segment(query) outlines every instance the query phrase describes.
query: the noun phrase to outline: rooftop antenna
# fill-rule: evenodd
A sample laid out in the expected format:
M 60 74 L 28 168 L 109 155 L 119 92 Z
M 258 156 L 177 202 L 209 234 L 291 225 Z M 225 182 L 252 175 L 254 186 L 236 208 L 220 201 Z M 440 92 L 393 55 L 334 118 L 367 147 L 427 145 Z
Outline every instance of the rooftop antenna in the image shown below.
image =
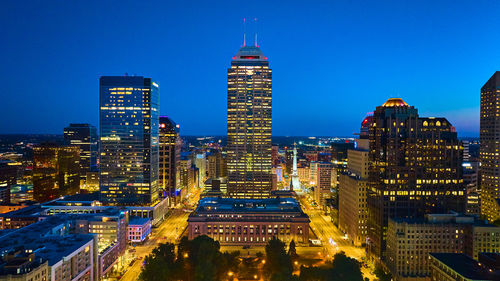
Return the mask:
M 242 47 L 245 47 L 246 43 L 246 18 L 244 18 L 243 21 L 244 22 L 243 26 L 244 30 L 243 35 L 243 43 Z
M 255 42 L 254 43 L 255 47 L 258 47 L 257 40 L 257 18 L 254 18 L 255 24 L 255 40 L 254 38 Z

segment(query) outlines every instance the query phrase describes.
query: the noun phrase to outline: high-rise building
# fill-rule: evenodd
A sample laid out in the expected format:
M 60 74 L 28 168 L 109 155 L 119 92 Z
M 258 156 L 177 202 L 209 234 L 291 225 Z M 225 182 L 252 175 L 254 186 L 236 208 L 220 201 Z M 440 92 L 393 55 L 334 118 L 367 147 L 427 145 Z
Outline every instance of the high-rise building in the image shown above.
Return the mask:
M 272 188 L 271 159 L 272 147 L 271 141 L 272 113 L 272 74 L 267 58 L 257 46 L 243 46 L 234 57 L 228 70 L 227 130 L 228 192 L 230 196 L 238 198 L 264 198 L 268 197 Z
M 340 176 L 340 182 L 338 190 L 339 204 L 339 229 L 343 232 L 347 234 L 348 238 L 352 240 L 355 245 L 360 246 L 365 243 L 367 232 L 367 222 L 368 212 L 366 200 L 366 196 L 368 187 L 368 139 L 357 139 L 357 145 L 355 149 L 349 149 L 347 153 L 347 168 Z
M 419 117 L 417 109 L 407 104 L 401 99 L 392 98 L 376 108 L 369 130 L 369 187 L 367 196 L 368 212 L 368 237 L 367 244 L 369 252 L 374 256 L 384 259 L 385 255 L 387 226 L 389 218 L 406 218 L 419 217 L 432 212 L 445 213 L 450 210 L 465 212 L 465 189 L 462 177 L 462 147 L 453 126 L 444 118 L 427 118 Z
M 19 169 L 22 164 L 19 162 L 8 160 L 0 160 L 0 204 L 10 203 L 10 191 L 11 187 L 17 183 L 17 176 Z
M 179 135 L 179 127 L 171 118 L 164 116 L 160 116 L 159 121 L 159 187 L 166 192 L 167 196 L 173 200 L 171 203 L 175 204 L 176 196 L 176 181 L 177 170 L 180 160 L 181 139 Z
M 100 81 L 100 186 L 101 201 L 109 204 L 148 205 L 154 204 L 159 198 L 158 192 L 159 130 L 159 87 L 152 79 L 139 76 L 101 76 Z
M 213 178 L 226 177 L 227 175 L 226 162 L 221 150 L 217 149 L 215 149 L 211 151 L 211 153 L 207 156 L 208 164 L 208 178 Z
M 43 144 L 33 147 L 33 196 L 35 201 L 44 202 L 55 199 L 60 196 L 71 195 L 78 193 L 80 189 L 80 148 L 77 146 L 62 146 L 50 144 Z
M 316 185 L 314 188 L 314 198 L 317 204 L 323 207 L 325 207 L 326 199 L 331 198 L 332 194 L 331 190 L 332 186 L 332 164 L 328 162 L 317 162 L 316 181 Z
M 499 161 L 500 145 L 500 129 L 497 124 L 500 124 L 500 71 L 496 71 L 481 89 L 480 116 L 480 135 L 481 189 L 481 212 L 488 220 L 492 222 L 500 218 L 500 165 Z
M 97 159 L 98 155 L 97 138 L 97 132 L 95 126 L 88 124 L 75 124 L 71 123 L 68 127 L 64 128 L 64 140 L 66 145 L 71 145 L 80 147 L 80 175 L 83 183 L 86 181 L 87 173 L 97 171 Z

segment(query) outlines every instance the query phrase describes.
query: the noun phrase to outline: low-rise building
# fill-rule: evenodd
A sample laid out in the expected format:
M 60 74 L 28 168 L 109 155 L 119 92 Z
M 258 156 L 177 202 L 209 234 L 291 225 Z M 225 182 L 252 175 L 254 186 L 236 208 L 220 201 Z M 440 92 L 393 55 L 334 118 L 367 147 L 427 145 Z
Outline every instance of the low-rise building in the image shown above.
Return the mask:
M 221 243 L 223 245 L 265 245 L 272 237 L 276 237 L 287 243 L 293 240 L 300 245 L 308 245 L 309 218 L 302 210 L 299 203 L 294 198 L 244 199 L 220 198 L 207 197 L 200 200 L 197 209 L 188 217 L 188 231 L 189 239 L 193 239 L 198 236 L 202 235 L 206 235 Z
M 79 281 L 87 281 L 98 280 L 98 274 L 96 269 L 97 249 L 97 236 L 92 234 L 70 234 L 71 223 L 67 220 L 57 217 L 51 216 L 37 223 L 12 231 L 0 236 L 0 253 L 12 253 L 20 250 L 26 253 L 34 253 L 37 257 L 47 261 L 48 269 L 48 280 L 54 281 L 58 280 Z
M 151 221 L 147 218 L 132 217 L 129 219 L 128 230 L 128 241 L 131 243 L 141 243 L 145 241 L 148 237 L 151 232 Z

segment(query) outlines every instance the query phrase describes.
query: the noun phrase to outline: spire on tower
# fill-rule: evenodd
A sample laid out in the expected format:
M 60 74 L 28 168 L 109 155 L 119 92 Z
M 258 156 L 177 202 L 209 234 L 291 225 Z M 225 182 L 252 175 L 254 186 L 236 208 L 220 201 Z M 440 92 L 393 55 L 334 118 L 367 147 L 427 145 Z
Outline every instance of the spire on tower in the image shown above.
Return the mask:
M 244 18 L 243 21 L 244 25 L 243 23 L 243 43 L 242 47 L 245 47 L 246 43 L 246 18 Z

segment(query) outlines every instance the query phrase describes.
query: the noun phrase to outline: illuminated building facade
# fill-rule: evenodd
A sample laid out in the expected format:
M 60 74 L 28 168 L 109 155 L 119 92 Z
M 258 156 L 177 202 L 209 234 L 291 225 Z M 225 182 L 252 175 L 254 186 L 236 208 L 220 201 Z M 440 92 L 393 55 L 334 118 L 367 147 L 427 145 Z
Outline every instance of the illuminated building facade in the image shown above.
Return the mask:
M 377 106 L 369 130 L 369 188 L 367 196 L 368 212 L 368 252 L 376 257 L 384 258 L 385 254 L 388 218 L 405 218 L 416 217 L 435 212 L 444 213 L 450 210 L 465 212 L 465 188 L 462 177 L 462 147 L 453 126 L 444 118 L 420 118 L 417 110 L 400 99 L 390 99 L 381 106 Z
M 227 131 L 228 191 L 230 196 L 238 198 L 264 198 L 268 197 L 272 188 L 271 159 L 272 149 L 271 137 L 272 117 L 272 74 L 267 58 L 257 46 L 243 46 L 234 57 L 228 70 Z
M 80 172 L 82 184 L 86 181 L 87 173 L 97 171 L 97 159 L 98 155 L 97 138 L 97 134 L 95 126 L 88 124 L 70 124 L 68 127 L 64 128 L 64 140 L 66 145 L 78 146 L 80 149 Z
M 9 160 L 0 160 L 0 204 L 11 203 L 11 187 L 17 183 L 17 177 L 18 171 L 22 163 Z
M 78 193 L 80 189 L 80 148 L 76 146 L 63 146 L 48 144 L 43 144 L 33 147 L 33 197 L 35 201 L 44 202 L 54 199 L 61 196 L 70 195 Z
M 497 71 L 486 83 L 481 89 L 480 118 L 480 140 L 481 184 L 481 214 L 492 222 L 500 218 L 500 165 L 499 161 L 500 149 L 500 129 L 497 124 L 500 124 L 500 71 Z
M 101 201 L 110 204 L 139 205 L 151 205 L 158 201 L 159 196 L 158 192 L 159 134 L 159 86 L 149 78 L 138 76 L 101 76 L 100 81 L 100 175 L 100 189 Z
M 201 199 L 195 212 L 191 213 L 188 219 L 188 233 L 189 239 L 193 239 L 201 235 L 206 235 L 217 241 L 222 245 L 266 245 L 271 238 L 275 237 L 288 244 L 292 240 L 300 245 L 308 245 L 309 239 L 309 217 L 301 210 L 300 205 L 294 198 L 280 198 L 282 197 L 263 199 L 240 199 L 213 197 L 207 197 Z
M 360 246 L 365 243 L 367 232 L 367 221 L 368 213 L 366 199 L 368 184 L 368 139 L 357 139 L 357 148 L 348 150 L 347 155 L 348 160 L 346 170 L 340 176 L 338 192 L 339 202 L 339 229 L 348 235 L 346 236 L 353 241 L 355 245 Z
M 389 220 L 387 235 L 387 259 L 386 264 L 396 280 L 414 281 L 427 279 L 431 273 L 429 253 L 463 253 L 477 260 L 480 252 L 494 253 L 500 251 L 500 243 L 498 239 L 500 235 L 500 227 L 489 224 L 472 216 L 451 213 L 449 214 L 428 214 L 425 218 L 411 219 L 398 218 Z
M 314 189 L 314 199 L 318 205 L 324 207 L 327 199 L 332 197 L 332 191 L 331 193 L 332 185 L 332 164 L 328 162 L 317 162 L 316 168 L 317 170 L 315 174 L 316 176 L 316 185 Z
M 208 168 L 208 178 L 213 178 L 226 177 L 227 175 L 227 171 L 226 160 L 222 153 L 223 152 L 219 149 L 213 149 L 209 155 L 207 156 Z
M 160 116 L 159 123 L 159 185 L 162 190 L 166 192 L 166 196 L 172 199 L 172 204 L 175 204 L 176 198 L 176 187 L 177 179 L 176 181 L 177 170 L 180 160 L 181 139 L 179 136 L 179 127 L 171 118 L 164 116 Z

